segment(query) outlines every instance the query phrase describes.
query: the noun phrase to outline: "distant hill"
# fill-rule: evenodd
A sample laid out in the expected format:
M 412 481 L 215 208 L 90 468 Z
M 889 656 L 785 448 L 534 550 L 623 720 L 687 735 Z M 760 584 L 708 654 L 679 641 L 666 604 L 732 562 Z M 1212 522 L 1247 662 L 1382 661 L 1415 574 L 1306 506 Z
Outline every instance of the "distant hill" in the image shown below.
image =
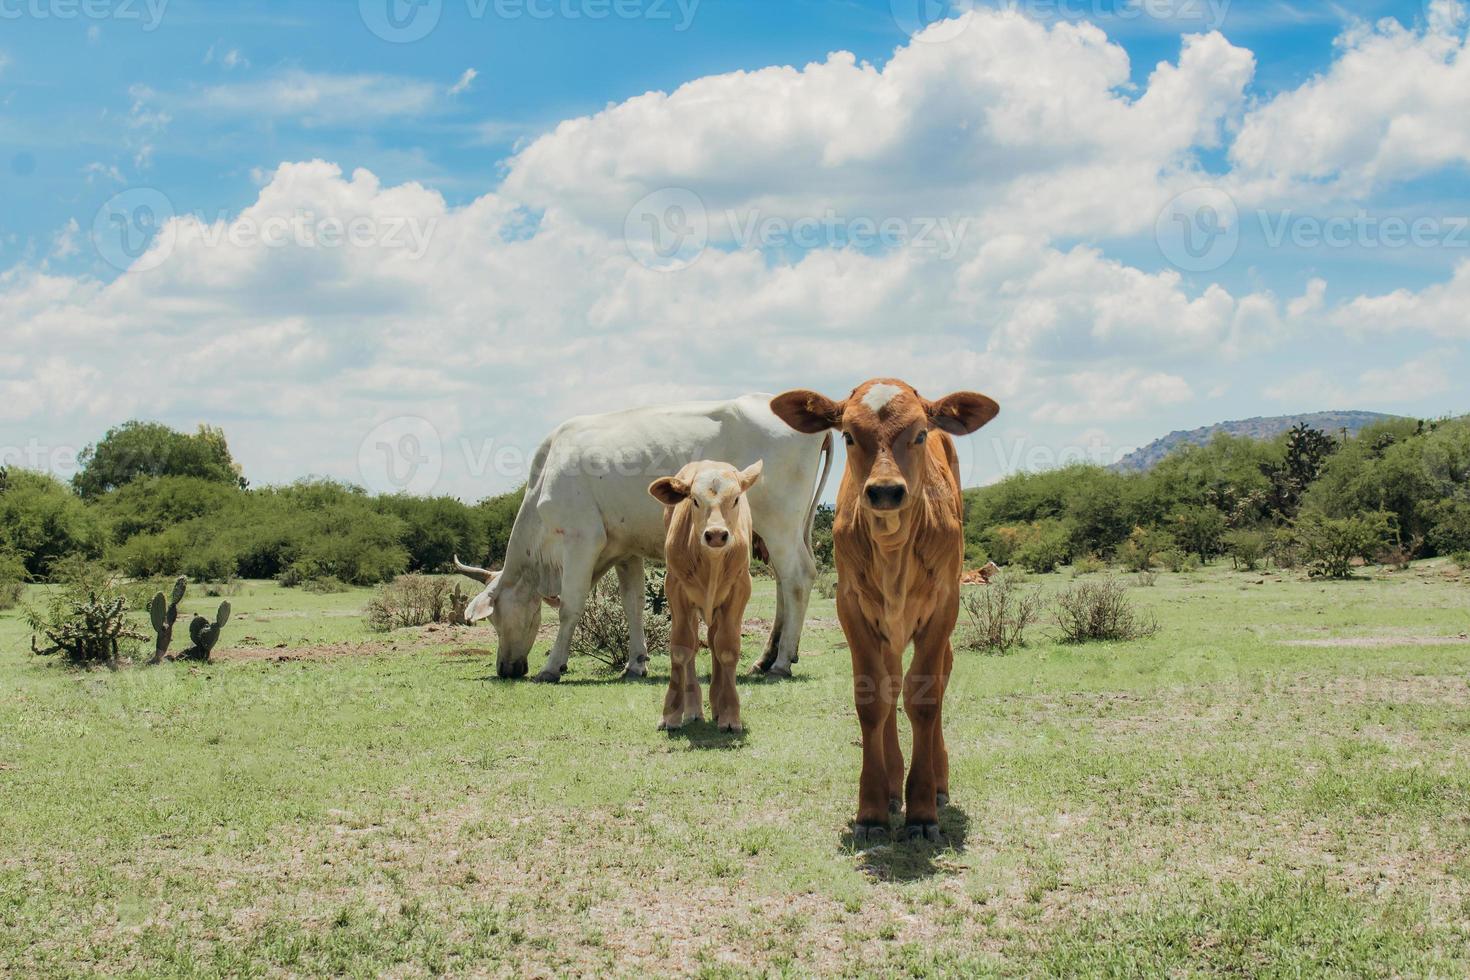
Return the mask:
M 1224 422 L 1187 431 L 1175 431 L 1125 456 L 1110 468 L 1122 472 L 1141 472 L 1149 470 L 1175 449 L 1186 444 L 1205 445 L 1218 433 L 1263 440 L 1273 438 L 1301 423 L 1334 435 L 1345 429 L 1352 436 L 1368 425 L 1396 417 L 1386 414 L 1363 411 L 1331 411 L 1285 416 L 1252 418 L 1245 420 Z

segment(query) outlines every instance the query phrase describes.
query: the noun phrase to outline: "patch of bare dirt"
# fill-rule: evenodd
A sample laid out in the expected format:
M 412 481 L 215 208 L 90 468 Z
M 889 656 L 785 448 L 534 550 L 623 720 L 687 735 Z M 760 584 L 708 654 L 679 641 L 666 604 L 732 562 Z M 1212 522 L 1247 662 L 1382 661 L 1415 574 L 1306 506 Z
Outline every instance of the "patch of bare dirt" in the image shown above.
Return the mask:
M 1357 636 L 1286 640 L 1277 641 L 1282 645 L 1296 647 L 1323 648 L 1357 648 L 1370 649 L 1412 646 L 1422 647 L 1439 646 L 1454 646 L 1470 644 L 1470 634 L 1462 633 L 1455 636 L 1433 636 L 1409 634 L 1381 634 Z

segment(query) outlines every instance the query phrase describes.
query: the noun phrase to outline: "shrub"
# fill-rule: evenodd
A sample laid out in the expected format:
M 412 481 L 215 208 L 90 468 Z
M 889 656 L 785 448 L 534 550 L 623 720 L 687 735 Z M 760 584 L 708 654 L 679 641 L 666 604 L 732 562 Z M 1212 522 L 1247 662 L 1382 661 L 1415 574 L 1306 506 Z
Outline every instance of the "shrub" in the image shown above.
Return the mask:
M 1226 528 L 1226 517 L 1216 508 L 1206 505 L 1180 507 L 1171 516 L 1174 537 L 1180 547 L 1199 556 L 1202 561 L 1207 561 L 1220 553 L 1221 545 Z
M 24 590 L 24 582 L 27 577 L 24 561 L 17 553 L 0 549 L 0 610 L 7 610 L 15 607 L 19 602 Z
M 1115 579 L 1076 584 L 1059 594 L 1055 601 L 1053 621 L 1060 631 L 1063 642 L 1078 643 L 1093 641 L 1131 641 L 1153 635 L 1159 629 L 1155 619 L 1138 614 L 1133 608 L 1123 584 Z
M 1188 557 L 1185 552 L 1177 548 L 1168 548 L 1158 553 L 1157 560 L 1166 570 L 1176 573 L 1183 571 Z
M 1374 553 L 1373 558 L 1374 563 L 1381 566 L 1388 567 L 1401 571 L 1408 570 L 1411 566 L 1414 553 L 1411 547 L 1403 545 L 1400 541 L 1381 545 Z
M 1142 572 L 1151 569 L 1164 552 L 1174 549 L 1171 537 L 1166 533 L 1154 528 L 1135 527 L 1127 539 L 1118 550 L 1118 559 L 1129 571 Z
M 1231 557 L 1233 566 L 1236 570 L 1255 571 L 1264 559 L 1268 546 L 1268 539 L 1265 533 L 1255 530 L 1241 529 L 1230 531 L 1224 535 L 1223 542 L 1226 551 Z
M 128 596 L 106 570 L 92 563 L 68 563 L 61 586 L 51 592 L 44 607 L 26 609 L 26 619 L 32 631 L 31 648 L 36 655 L 62 654 L 69 663 L 78 666 L 108 665 L 116 669 L 124 654 L 131 655 L 145 636 L 130 619 Z M 47 646 L 37 646 L 37 634 L 42 637 Z
M 1084 575 L 1101 573 L 1107 570 L 1107 563 L 1095 555 L 1086 555 L 1076 560 L 1073 564 L 1074 575 Z
M 410 574 L 400 576 L 380 587 L 369 601 L 366 610 L 367 625 L 373 630 L 383 632 L 397 629 L 451 621 L 452 598 L 456 583 L 455 576 L 433 576 Z
M 1137 573 L 1135 577 L 1135 584 L 1140 587 L 1154 587 L 1157 582 L 1157 574 L 1151 570 L 1145 570 Z
M 1037 620 L 1042 607 L 1042 597 L 1039 590 L 1023 591 L 1015 577 L 1009 574 L 1002 574 L 988 585 L 968 590 L 962 596 L 962 609 L 969 623 L 961 635 L 963 645 L 969 648 L 1003 655 L 1015 646 L 1024 646 L 1024 631 Z
M 1470 551 L 1461 551 L 1456 553 L 1452 556 L 1452 560 L 1462 573 L 1470 573 Z
M 818 571 L 813 586 L 814 592 L 825 599 L 835 599 L 837 590 L 838 579 L 835 571 L 829 568 L 823 568 Z
M 607 575 L 593 587 L 587 599 L 582 616 L 573 634 L 571 645 L 572 653 L 592 658 L 615 670 L 621 670 L 627 666 L 628 646 L 630 633 L 615 575 Z M 653 612 L 645 601 L 644 622 L 645 636 L 649 651 L 667 650 L 671 623 L 667 611 Z
M 1354 559 L 1366 561 L 1370 553 L 1378 547 L 1386 530 L 1386 521 L 1383 514 L 1376 514 L 1371 517 L 1357 516 L 1339 519 L 1310 515 L 1299 519 L 1294 526 L 1311 576 L 1346 580 L 1352 576 Z
M 1280 528 L 1272 532 L 1267 548 L 1267 552 L 1272 562 L 1280 569 L 1289 570 L 1297 568 L 1302 562 L 1302 549 L 1300 541 L 1294 530 L 1290 528 Z
M 1016 537 L 1017 545 L 1014 551 L 1014 561 L 1030 572 L 1041 574 L 1052 572 L 1070 558 L 1069 540 L 1070 535 L 1065 525 L 1057 521 L 1040 521 L 1021 529 Z
M 301 586 L 304 592 L 316 594 L 340 594 L 350 590 L 350 586 L 334 576 L 329 575 L 304 581 Z

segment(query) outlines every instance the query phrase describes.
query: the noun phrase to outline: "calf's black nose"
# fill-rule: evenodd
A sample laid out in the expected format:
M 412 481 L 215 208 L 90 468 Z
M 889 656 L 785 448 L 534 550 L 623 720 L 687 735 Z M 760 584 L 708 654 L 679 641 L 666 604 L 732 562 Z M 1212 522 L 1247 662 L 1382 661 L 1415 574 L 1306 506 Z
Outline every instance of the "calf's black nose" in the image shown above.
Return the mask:
M 867 484 L 865 492 L 870 504 L 876 509 L 881 510 L 895 509 L 903 503 L 906 495 L 906 487 L 900 483 Z
M 704 540 L 707 545 L 711 547 L 717 548 L 725 546 L 729 539 L 729 534 L 728 530 L 709 529 L 704 532 Z

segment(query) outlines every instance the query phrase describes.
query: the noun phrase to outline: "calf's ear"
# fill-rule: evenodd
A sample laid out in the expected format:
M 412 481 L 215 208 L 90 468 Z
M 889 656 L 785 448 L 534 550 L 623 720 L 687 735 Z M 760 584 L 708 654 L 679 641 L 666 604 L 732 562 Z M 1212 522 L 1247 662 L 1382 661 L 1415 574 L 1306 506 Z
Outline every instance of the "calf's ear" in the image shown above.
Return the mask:
M 688 497 L 690 490 L 689 484 L 674 477 L 665 477 L 653 482 L 649 487 L 649 493 L 656 499 L 668 506 L 676 505 Z
M 748 491 L 760 478 L 763 470 L 763 460 L 758 460 L 739 473 L 739 480 L 742 492 Z
M 810 434 L 821 433 L 840 425 L 844 404 L 833 401 L 814 391 L 799 389 L 783 393 L 772 400 L 770 409 L 780 418 L 797 431 Z
M 999 411 L 999 405 L 990 397 L 974 392 L 956 392 L 928 404 L 928 413 L 931 423 L 938 428 L 953 435 L 969 435 L 995 418 Z

